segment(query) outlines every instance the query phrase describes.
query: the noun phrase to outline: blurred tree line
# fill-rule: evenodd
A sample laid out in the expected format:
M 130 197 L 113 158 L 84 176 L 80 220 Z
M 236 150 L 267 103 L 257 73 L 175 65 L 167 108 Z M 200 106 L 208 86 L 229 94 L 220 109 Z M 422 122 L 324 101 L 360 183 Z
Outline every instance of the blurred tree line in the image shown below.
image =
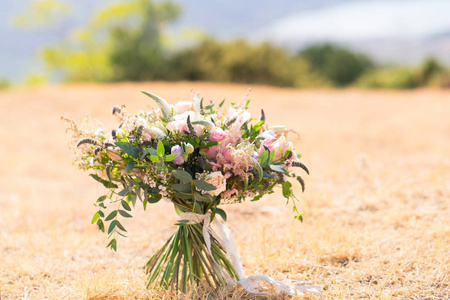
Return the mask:
M 296 53 L 289 52 L 285 49 L 267 43 L 251 44 L 243 40 L 237 40 L 222 42 L 209 37 L 204 37 L 189 47 L 175 50 L 171 46 L 167 31 L 167 25 L 176 20 L 182 9 L 170 1 L 130 0 L 112 3 L 95 14 L 88 25 L 74 32 L 64 43 L 46 48 L 41 53 L 50 73 L 60 79 L 71 81 L 98 81 L 103 82 L 157 80 L 180 80 L 252 83 L 291 87 L 343 87 L 351 85 L 372 88 L 413 88 L 428 85 L 450 86 L 450 74 L 437 60 L 429 59 L 416 68 L 378 66 L 367 56 L 336 45 L 326 44 L 310 46 Z M 55 0 L 37 0 L 41 2 L 53 3 L 60 8 L 63 1 Z

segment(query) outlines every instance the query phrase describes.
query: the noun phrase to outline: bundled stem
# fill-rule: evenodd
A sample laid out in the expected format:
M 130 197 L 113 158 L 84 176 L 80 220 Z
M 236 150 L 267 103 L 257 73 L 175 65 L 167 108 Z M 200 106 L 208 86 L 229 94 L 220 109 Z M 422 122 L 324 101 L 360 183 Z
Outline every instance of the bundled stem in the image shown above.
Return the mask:
M 196 224 L 180 224 L 177 230 L 167 242 L 150 258 L 145 267 L 148 276 L 147 287 L 156 282 L 167 290 L 170 287 L 185 292 L 188 284 L 192 284 L 197 283 L 204 278 L 210 286 L 218 287 L 227 284 L 227 278 L 239 280 L 236 270 L 228 259 L 225 250 L 218 240 L 211 235 L 211 253 L 209 252 L 203 236 L 203 222 Z

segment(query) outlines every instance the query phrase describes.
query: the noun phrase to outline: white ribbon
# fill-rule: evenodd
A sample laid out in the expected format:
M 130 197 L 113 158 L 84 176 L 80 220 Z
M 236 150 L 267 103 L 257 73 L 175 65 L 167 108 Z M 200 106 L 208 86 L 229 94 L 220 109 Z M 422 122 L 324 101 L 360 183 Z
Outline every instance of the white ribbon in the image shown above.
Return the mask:
M 301 296 L 305 294 L 319 294 L 324 289 L 320 286 L 310 285 L 306 282 L 300 281 L 292 281 L 288 279 L 277 281 L 266 275 L 257 275 L 245 276 L 239 252 L 230 230 L 227 226 L 222 223 L 215 217 L 212 223 L 216 226 L 220 236 L 219 238 L 211 229 L 211 233 L 225 248 L 228 259 L 234 267 L 240 280 L 236 281 L 227 274 L 223 274 L 227 282 L 231 286 L 240 285 L 249 293 L 260 295 L 269 295 L 274 293 L 262 290 L 275 289 L 275 293 L 285 292 L 286 294 Z M 202 215 L 194 213 L 181 212 L 180 216 L 180 220 L 188 221 L 187 224 L 195 224 L 203 222 L 203 236 L 208 250 L 212 257 L 210 236 L 211 213 L 210 211 Z

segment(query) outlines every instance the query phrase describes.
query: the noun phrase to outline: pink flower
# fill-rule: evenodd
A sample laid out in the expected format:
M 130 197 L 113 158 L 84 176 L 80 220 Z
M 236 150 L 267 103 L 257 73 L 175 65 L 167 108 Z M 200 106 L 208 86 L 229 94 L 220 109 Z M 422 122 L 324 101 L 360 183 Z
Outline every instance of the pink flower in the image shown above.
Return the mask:
M 177 115 L 174 116 L 174 120 L 166 124 L 167 129 L 173 132 L 181 132 L 188 131 L 187 123 L 187 119 L 189 115 L 191 122 L 196 120 L 196 116 L 195 112 L 191 111 L 185 111 L 184 113 Z M 195 131 L 197 136 L 199 136 L 203 133 L 204 129 L 203 126 L 196 125 L 192 125 Z
M 215 142 L 220 142 L 224 141 L 227 137 L 227 135 L 223 130 L 219 128 L 216 128 L 211 132 L 210 139 L 211 140 Z
M 193 101 L 178 101 L 174 106 L 174 108 L 177 114 L 182 114 L 187 111 L 191 109 L 193 105 L 192 102 Z
M 220 171 L 216 171 L 211 173 L 206 176 L 205 181 L 215 186 L 217 189 L 209 192 L 212 195 L 216 196 L 225 191 L 226 189 L 226 180 L 222 173 Z
M 259 154 L 260 154 L 265 150 L 264 146 L 266 146 L 269 150 L 270 151 L 275 151 L 274 161 L 279 161 L 282 157 L 289 149 L 291 150 L 293 155 L 292 156 L 289 162 L 296 161 L 297 157 L 293 147 L 293 143 L 291 142 L 287 142 L 285 136 L 283 135 L 277 139 L 271 136 L 270 136 L 263 141 L 261 145 L 259 150 Z

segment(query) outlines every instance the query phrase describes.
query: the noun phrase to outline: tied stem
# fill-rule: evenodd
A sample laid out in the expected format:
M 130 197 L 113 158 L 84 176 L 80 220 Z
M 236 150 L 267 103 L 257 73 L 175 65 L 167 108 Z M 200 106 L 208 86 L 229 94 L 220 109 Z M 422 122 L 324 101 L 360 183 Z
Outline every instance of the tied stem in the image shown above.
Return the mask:
M 225 276 L 238 279 L 235 269 L 228 259 L 224 249 L 217 239 L 211 236 L 211 254 L 207 248 L 203 234 L 203 222 L 195 224 L 179 224 L 177 230 L 167 242 L 150 258 L 145 267 L 146 271 L 148 275 L 147 288 L 152 284 L 156 283 L 166 289 L 175 289 L 185 292 L 188 286 L 204 280 L 211 286 L 215 287 L 224 286 L 227 282 Z

